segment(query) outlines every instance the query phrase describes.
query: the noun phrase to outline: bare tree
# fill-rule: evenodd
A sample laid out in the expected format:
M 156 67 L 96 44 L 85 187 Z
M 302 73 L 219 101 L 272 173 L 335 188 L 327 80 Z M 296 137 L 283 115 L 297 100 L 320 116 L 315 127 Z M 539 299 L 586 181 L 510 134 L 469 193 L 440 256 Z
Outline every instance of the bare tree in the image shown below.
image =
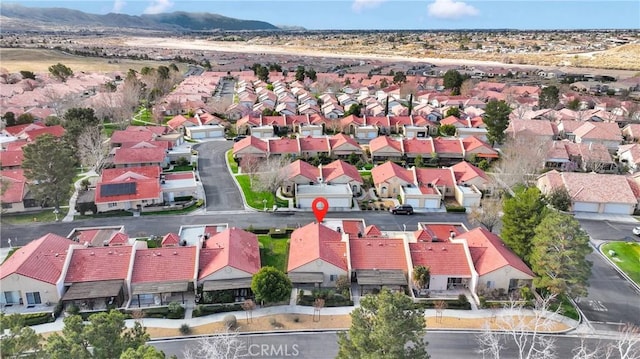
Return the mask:
M 183 354 L 184 359 L 199 359 L 203 358 L 212 359 L 235 359 L 243 357 L 246 357 L 247 351 L 246 343 L 240 339 L 237 331 L 228 331 L 220 332 L 210 337 L 200 339 L 194 346 L 190 346 Z
M 442 300 L 439 300 L 434 303 L 434 307 L 436 311 L 436 321 L 440 322 L 441 323 L 442 322 L 443 314 L 444 311 L 447 307 L 448 306 L 446 302 Z
M 288 172 L 284 169 L 291 163 L 291 159 L 287 156 L 272 156 L 261 162 L 256 178 L 252 186 L 261 191 L 267 191 L 274 194 L 276 191 L 288 177 Z
M 210 98 L 207 102 L 207 106 L 206 110 L 210 113 L 224 114 L 227 110 L 233 103 L 233 99 L 229 96 L 225 96 L 218 99 Z
M 468 217 L 471 223 L 476 224 L 483 225 L 491 232 L 495 226 L 499 224 L 501 220 L 502 202 L 500 198 L 486 198 L 486 197 L 481 200 L 481 206 L 473 208 L 470 213 Z
M 477 81 L 472 79 L 468 79 L 464 81 L 463 82 L 460 88 L 460 94 L 463 96 L 470 96 L 472 93 L 477 83 Z
M 527 184 L 536 177 L 538 173 L 544 166 L 551 140 L 536 136 L 523 134 L 519 134 L 514 137 L 509 135 L 503 147 L 499 162 L 495 167 L 495 175 L 502 184 L 512 189 L 516 184 Z
M 253 320 L 252 319 L 252 313 L 256 306 L 255 302 L 251 299 L 246 299 L 241 305 L 243 310 L 245 310 L 247 322 L 248 323 Z
M 590 346 L 584 338 L 581 340 L 580 345 L 573 350 L 573 355 L 572 359 L 614 359 L 640 359 L 640 327 L 629 324 L 625 324 L 621 329 L 616 338 L 611 340 L 609 344 L 604 346 L 600 343 Z
M 508 302 L 494 322 L 495 328 L 485 325 L 485 329 L 477 338 L 483 358 L 499 359 L 504 349 L 503 343 L 514 344 L 515 350 L 510 348 L 508 355 L 519 359 L 543 359 L 555 358 L 555 338 L 543 334 L 553 329 L 559 318 L 559 307 L 554 311 L 550 311 L 550 305 L 556 296 L 551 296 L 540 299 L 533 310 L 524 309 L 524 303 L 512 300 Z M 498 330 L 500 334 L 494 331 Z
M 313 322 L 318 321 L 319 323 L 321 316 L 321 310 L 325 305 L 325 299 L 321 298 L 316 298 L 314 302 L 314 309 Z M 316 317 L 317 315 L 317 319 L 316 321 Z
M 262 160 L 255 155 L 249 154 L 242 157 L 240 163 L 242 173 L 249 174 L 250 184 L 253 187 L 253 183 L 256 177 L 256 174 L 260 168 Z
M 90 168 L 96 171 L 100 171 L 106 162 L 108 153 L 108 144 L 104 135 L 99 127 L 95 126 L 91 126 L 84 129 L 78 139 L 78 155 L 83 166 Z

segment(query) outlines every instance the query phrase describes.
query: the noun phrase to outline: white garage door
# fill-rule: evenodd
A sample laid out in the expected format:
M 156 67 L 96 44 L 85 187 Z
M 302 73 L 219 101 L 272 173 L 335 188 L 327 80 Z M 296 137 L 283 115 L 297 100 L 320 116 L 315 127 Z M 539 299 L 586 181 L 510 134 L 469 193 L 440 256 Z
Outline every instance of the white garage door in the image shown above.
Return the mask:
M 200 139 L 205 138 L 205 133 L 203 132 L 191 132 L 191 138 L 194 139 Z
M 439 200 L 435 199 L 429 199 L 425 200 L 425 208 L 429 208 L 431 209 L 435 208 L 439 208 L 440 206 Z
M 335 208 L 350 208 L 351 206 L 352 198 L 350 197 L 346 197 L 344 198 L 328 198 L 329 208 L 330 211 L 332 207 Z
M 614 214 L 632 214 L 633 210 L 632 206 L 625 204 L 606 204 L 605 207 L 604 211 L 605 213 Z
M 312 203 L 314 199 L 312 198 L 299 198 L 298 197 L 297 202 L 300 208 L 311 208 Z
M 406 198 L 405 203 L 410 205 L 414 207 L 415 208 L 419 208 L 419 200 L 417 199 L 407 199 Z
M 575 204 L 574 202 L 574 211 L 579 212 L 593 212 L 597 213 L 598 212 L 599 204 L 597 203 L 580 202 L 576 202 Z

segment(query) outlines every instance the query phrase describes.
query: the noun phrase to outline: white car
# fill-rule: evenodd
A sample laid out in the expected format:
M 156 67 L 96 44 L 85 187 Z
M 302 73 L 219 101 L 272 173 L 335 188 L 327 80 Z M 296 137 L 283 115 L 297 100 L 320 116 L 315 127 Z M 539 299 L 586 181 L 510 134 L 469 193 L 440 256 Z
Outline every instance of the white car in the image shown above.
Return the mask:
M 633 228 L 632 233 L 637 236 L 640 236 L 640 226 L 638 227 Z

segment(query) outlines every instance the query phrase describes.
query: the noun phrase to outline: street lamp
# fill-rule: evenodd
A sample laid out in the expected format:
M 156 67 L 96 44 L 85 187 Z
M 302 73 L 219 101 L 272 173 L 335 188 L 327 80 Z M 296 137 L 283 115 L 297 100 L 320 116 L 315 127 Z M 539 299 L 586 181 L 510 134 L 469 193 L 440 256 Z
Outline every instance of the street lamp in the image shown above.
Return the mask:
M 266 208 L 267 200 L 265 199 L 264 198 L 262 202 L 263 202 L 264 211 L 266 212 Z
M 53 214 L 54 212 L 56 222 L 60 221 L 59 220 L 58 215 L 59 211 L 56 207 L 56 209 L 54 209 Z

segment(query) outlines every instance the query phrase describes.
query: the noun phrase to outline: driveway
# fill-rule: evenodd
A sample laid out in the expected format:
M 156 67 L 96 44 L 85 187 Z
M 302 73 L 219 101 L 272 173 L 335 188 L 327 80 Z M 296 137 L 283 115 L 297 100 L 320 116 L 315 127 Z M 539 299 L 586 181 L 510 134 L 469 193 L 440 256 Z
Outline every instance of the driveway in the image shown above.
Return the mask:
M 625 279 L 604 259 L 600 253 L 595 250 L 587 258 L 593 263 L 587 297 L 577 299 L 578 305 L 587 318 L 596 329 L 616 329 L 619 325 L 614 323 L 632 323 L 640 326 L 640 293 L 636 292 L 629 282 Z M 620 240 L 634 235 L 630 234 L 634 224 L 605 221 L 580 220 L 581 226 L 590 235 L 593 246 L 597 246 L 608 240 Z
M 244 206 L 240 192 L 227 168 L 225 157 L 225 152 L 233 147 L 233 141 L 207 141 L 193 147 L 198 151 L 198 166 L 201 182 L 203 185 L 206 197 L 206 211 L 212 211 L 244 210 Z

